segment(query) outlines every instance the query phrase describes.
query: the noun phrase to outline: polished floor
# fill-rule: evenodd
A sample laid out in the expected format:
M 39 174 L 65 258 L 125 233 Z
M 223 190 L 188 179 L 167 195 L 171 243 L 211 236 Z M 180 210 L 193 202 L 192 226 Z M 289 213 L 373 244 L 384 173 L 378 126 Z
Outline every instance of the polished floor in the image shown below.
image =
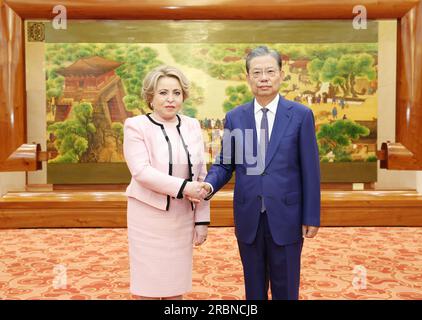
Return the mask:
M 132 299 L 128 292 L 129 278 L 127 247 L 127 230 L 123 228 L 109 229 L 12 229 L 0 230 L 0 299 Z M 321 228 L 317 238 L 305 241 L 302 258 L 301 299 L 415 299 L 422 300 L 422 228 L 390 227 L 358 227 L 354 228 Z M 194 248 L 193 290 L 184 299 L 244 299 L 243 276 L 233 228 L 216 228 L 210 228 L 208 240 L 205 246 Z

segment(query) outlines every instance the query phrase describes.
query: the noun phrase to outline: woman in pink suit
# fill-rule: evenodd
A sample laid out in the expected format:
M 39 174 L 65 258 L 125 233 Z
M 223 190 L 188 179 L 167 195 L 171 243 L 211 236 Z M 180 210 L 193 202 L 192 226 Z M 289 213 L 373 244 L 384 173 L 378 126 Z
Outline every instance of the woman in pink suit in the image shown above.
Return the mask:
M 178 69 L 168 66 L 161 66 L 150 72 L 145 78 L 143 84 L 143 97 L 153 111 L 149 114 L 136 116 L 126 120 L 124 126 L 124 155 L 132 177 L 126 192 L 128 199 L 127 219 L 130 263 L 130 291 L 137 299 L 182 299 L 184 293 L 189 292 L 192 286 L 192 263 L 193 245 L 201 245 L 206 239 L 210 216 L 209 201 L 200 201 L 202 182 L 206 175 L 206 166 L 204 158 L 204 145 L 200 125 L 196 119 L 179 114 L 183 102 L 188 96 L 188 80 Z

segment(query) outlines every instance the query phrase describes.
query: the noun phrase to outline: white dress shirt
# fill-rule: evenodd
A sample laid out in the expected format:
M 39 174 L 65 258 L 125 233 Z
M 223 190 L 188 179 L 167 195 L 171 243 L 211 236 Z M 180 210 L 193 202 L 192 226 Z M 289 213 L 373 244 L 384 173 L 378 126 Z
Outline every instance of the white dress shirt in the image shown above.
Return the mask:
M 273 126 L 274 125 L 275 117 L 279 100 L 279 95 L 277 94 L 276 96 L 266 107 L 268 110 L 267 114 L 269 134 L 269 139 L 271 139 L 271 135 Z M 263 107 L 258 103 L 256 99 L 254 99 L 254 111 L 255 121 L 257 133 L 257 141 L 259 145 L 260 140 L 260 136 L 261 122 L 263 114 L 261 110 Z
M 276 96 L 266 107 L 268 110 L 267 114 L 269 134 L 269 138 L 271 138 L 272 129 L 274 124 L 275 118 L 276 113 L 279 101 L 279 94 L 276 95 Z M 258 100 L 254 99 L 254 111 L 255 121 L 257 133 L 257 143 L 259 144 L 260 140 L 260 136 L 261 122 L 263 114 L 262 110 L 261 112 L 262 106 L 256 101 Z M 207 197 L 214 192 L 213 187 L 210 183 L 206 183 L 210 186 L 211 190 L 207 195 Z

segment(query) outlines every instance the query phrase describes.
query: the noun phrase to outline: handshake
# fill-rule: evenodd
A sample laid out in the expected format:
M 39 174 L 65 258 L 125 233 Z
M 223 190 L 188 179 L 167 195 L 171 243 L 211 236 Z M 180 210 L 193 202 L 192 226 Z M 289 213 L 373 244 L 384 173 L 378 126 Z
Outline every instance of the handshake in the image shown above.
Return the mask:
M 198 203 L 205 198 L 210 194 L 212 190 L 209 184 L 204 182 L 193 181 L 187 183 L 184 189 L 183 194 L 185 196 L 191 201 L 195 203 Z

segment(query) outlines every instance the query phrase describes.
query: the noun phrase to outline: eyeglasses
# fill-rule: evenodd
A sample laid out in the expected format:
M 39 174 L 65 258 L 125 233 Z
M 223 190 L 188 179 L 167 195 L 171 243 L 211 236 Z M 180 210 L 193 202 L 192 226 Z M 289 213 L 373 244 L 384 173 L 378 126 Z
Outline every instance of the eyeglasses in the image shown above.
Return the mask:
M 253 70 L 251 74 L 254 79 L 258 79 L 263 77 L 264 74 L 271 78 L 275 77 L 279 72 L 278 70 L 274 69 L 271 69 L 267 70 Z

